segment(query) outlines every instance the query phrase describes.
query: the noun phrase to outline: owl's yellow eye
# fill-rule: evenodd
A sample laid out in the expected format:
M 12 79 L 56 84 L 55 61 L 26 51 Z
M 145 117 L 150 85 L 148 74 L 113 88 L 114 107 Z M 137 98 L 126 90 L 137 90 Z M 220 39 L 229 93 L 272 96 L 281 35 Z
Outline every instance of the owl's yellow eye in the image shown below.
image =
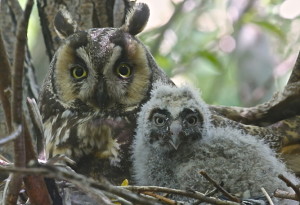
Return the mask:
M 130 77 L 132 73 L 131 68 L 130 66 L 124 63 L 123 63 L 119 65 L 116 70 L 117 75 L 121 77 L 122 78 L 128 78 Z
M 71 72 L 72 76 L 76 79 L 81 79 L 86 77 L 87 76 L 87 72 L 83 67 L 77 66 L 73 68 L 72 68 Z

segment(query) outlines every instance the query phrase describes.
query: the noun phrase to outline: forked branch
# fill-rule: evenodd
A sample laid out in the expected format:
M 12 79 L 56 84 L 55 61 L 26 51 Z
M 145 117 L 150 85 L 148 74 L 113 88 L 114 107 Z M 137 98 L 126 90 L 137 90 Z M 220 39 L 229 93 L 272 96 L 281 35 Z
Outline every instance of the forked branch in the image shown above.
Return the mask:
M 25 150 L 24 135 L 23 116 L 22 108 L 23 92 L 23 79 L 25 55 L 25 48 L 27 40 L 27 36 L 23 34 L 27 34 L 27 31 L 29 19 L 33 5 L 33 0 L 28 0 L 23 14 L 18 22 L 17 31 L 16 35 L 17 39 L 14 50 L 13 72 L 12 79 L 12 95 L 11 118 L 12 122 L 11 124 L 13 129 L 17 129 L 18 126 L 22 125 L 22 131 L 20 135 L 14 142 L 14 152 L 15 158 L 14 163 L 16 167 L 25 167 Z M 13 205 L 17 203 L 19 191 L 20 191 L 22 182 L 22 175 L 18 174 L 13 174 L 9 182 L 8 187 L 7 193 L 5 193 L 5 203 L 9 205 Z

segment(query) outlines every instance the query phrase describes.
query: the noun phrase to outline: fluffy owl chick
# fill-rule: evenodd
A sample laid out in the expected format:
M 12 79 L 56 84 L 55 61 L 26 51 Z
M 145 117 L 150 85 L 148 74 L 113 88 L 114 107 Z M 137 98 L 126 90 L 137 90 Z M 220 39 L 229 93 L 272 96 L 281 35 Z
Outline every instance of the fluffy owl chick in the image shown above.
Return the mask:
M 135 181 L 141 185 L 154 185 L 182 189 L 191 189 L 203 192 L 214 188 L 208 181 L 199 174 L 199 170 L 204 170 L 214 179 L 220 183 L 222 182 L 226 190 L 234 194 L 250 192 L 251 197 L 262 196 L 261 187 L 264 187 L 270 195 L 278 188 L 285 190 L 289 188 L 278 178 L 278 174 L 282 174 L 295 182 L 298 181 L 294 175 L 288 172 L 284 164 L 275 157 L 275 153 L 262 141 L 255 138 L 255 136 L 246 135 L 234 128 L 229 126 L 220 128 L 212 126 L 210 122 L 210 113 L 207 107 L 195 90 L 187 86 L 177 88 L 167 85 L 159 85 L 152 93 L 151 99 L 143 106 L 138 118 L 135 140 L 133 144 L 133 156 L 132 154 Z
M 47 157 L 52 157 L 58 154 L 64 154 L 77 162 L 77 171 L 95 178 L 94 174 L 103 173 L 110 179 L 120 179 L 119 183 L 128 176 L 129 159 L 128 149 L 131 143 L 136 121 L 136 116 L 141 104 L 148 100 L 153 83 L 159 80 L 170 82 L 164 72 L 158 67 L 150 53 L 135 36 L 142 31 L 148 21 L 149 9 L 147 5 L 138 2 L 127 16 L 125 24 L 119 28 L 93 28 L 86 30 L 80 30 L 70 14 L 66 10 L 59 11 L 55 18 L 54 23 L 55 28 L 62 41 L 51 62 L 50 67 L 42 88 L 39 99 L 39 104 L 45 131 Z M 118 166 L 109 167 L 111 163 L 118 161 Z

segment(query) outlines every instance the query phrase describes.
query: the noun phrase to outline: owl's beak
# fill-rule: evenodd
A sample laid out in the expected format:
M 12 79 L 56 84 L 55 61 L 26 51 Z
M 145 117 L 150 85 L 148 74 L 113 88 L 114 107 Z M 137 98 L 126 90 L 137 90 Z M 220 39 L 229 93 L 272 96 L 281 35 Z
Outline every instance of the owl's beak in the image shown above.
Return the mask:
M 102 109 L 105 109 L 108 105 L 109 99 L 110 101 L 108 94 L 107 94 L 108 92 L 106 86 L 105 80 L 104 77 L 100 76 L 100 79 L 98 85 L 97 84 L 96 98 L 97 105 Z
M 170 136 L 169 142 L 172 147 L 173 147 L 176 151 L 181 143 L 181 141 L 179 137 L 179 133 L 182 131 L 182 127 L 179 121 L 174 121 L 170 126 L 171 138 Z
M 180 144 L 181 143 L 177 140 L 178 141 L 173 141 L 173 139 L 170 139 L 169 142 L 172 147 L 176 150 L 177 150 Z

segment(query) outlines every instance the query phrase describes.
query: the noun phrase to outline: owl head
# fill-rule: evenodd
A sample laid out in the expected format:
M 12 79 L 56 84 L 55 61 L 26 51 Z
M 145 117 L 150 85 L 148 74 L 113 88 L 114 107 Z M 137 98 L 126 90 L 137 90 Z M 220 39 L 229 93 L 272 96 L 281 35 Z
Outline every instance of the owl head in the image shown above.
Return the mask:
M 207 105 L 203 102 L 198 93 L 198 91 L 188 86 L 177 87 L 160 83 L 157 83 L 154 90 L 152 91 L 150 99 L 142 108 L 138 118 L 138 126 L 136 132 L 136 143 L 142 143 L 148 146 L 135 146 L 138 147 L 150 147 L 165 152 L 173 151 L 185 146 L 190 146 L 195 140 L 200 140 L 202 136 L 206 136 L 210 126 L 209 119 L 210 114 Z
M 168 81 L 167 77 L 157 65 L 149 52 L 141 42 L 135 36 L 144 29 L 149 17 L 149 9 L 147 5 L 142 3 L 137 3 L 127 17 L 125 23 L 119 28 L 94 28 L 87 30 L 80 30 L 70 14 L 66 10 L 59 11 L 55 18 L 54 23 L 55 29 L 62 40 L 62 43 L 52 60 L 47 78 L 44 83 L 44 87 L 40 98 L 42 105 L 48 105 L 41 109 L 45 119 L 49 115 L 53 114 L 53 109 L 48 108 L 55 103 L 55 108 L 59 110 L 59 106 L 72 109 L 81 109 L 78 111 L 113 111 L 124 112 L 133 110 L 144 101 L 148 98 L 152 83 L 158 80 Z

